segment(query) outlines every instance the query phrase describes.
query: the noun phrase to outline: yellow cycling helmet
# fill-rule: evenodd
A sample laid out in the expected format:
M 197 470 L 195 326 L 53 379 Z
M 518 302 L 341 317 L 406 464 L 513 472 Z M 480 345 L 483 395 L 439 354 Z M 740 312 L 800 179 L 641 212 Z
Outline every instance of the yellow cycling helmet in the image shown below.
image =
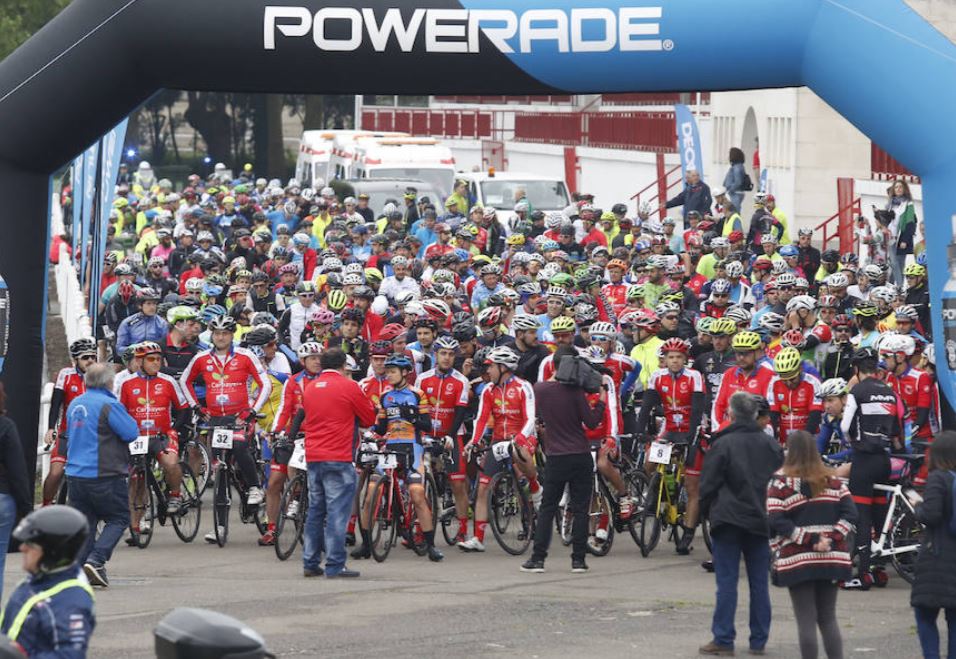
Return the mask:
M 472 263 L 476 265 L 480 265 L 487 264 L 491 263 L 491 259 L 488 255 L 480 254 L 476 255 L 472 258 Z
M 516 246 L 520 246 L 525 244 L 525 235 L 517 232 L 509 236 L 506 241 L 508 245 Z
M 348 297 L 343 290 L 335 289 L 330 291 L 327 298 L 327 305 L 329 309 L 335 312 L 341 311 L 346 305 L 348 301 Z
M 733 336 L 737 331 L 737 326 L 735 322 L 728 318 L 718 318 L 713 321 L 708 333 L 715 336 Z
M 759 349 L 761 345 L 761 341 L 760 337 L 756 332 L 748 331 L 738 332 L 733 338 L 732 345 L 732 349 L 739 351 L 751 351 Z
M 922 265 L 915 263 L 907 265 L 904 269 L 904 276 L 913 276 L 918 277 L 926 275 L 926 268 Z
M 366 282 L 376 281 L 380 282 L 383 280 L 383 276 L 380 270 L 376 268 L 365 268 L 364 271 Z
M 551 325 L 550 330 L 552 334 L 567 332 L 575 332 L 575 324 L 572 318 L 562 315 L 553 319 Z
M 796 348 L 790 347 L 785 347 L 774 357 L 774 369 L 780 379 L 789 380 L 798 376 L 801 370 L 802 361 L 800 352 Z
M 599 219 L 602 221 L 606 221 L 617 222 L 617 216 L 613 212 L 609 211 L 604 211 Z

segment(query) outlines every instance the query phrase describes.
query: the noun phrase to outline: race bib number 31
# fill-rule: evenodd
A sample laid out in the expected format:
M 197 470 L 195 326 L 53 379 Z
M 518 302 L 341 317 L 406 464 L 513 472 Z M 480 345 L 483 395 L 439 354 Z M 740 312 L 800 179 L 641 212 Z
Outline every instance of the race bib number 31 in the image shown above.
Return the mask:
M 652 442 L 649 453 L 647 457 L 648 461 L 660 464 L 669 464 L 671 457 L 672 447 L 669 443 L 656 442 Z
M 233 445 L 233 433 L 232 429 L 226 428 L 213 428 L 211 443 L 213 449 L 232 449 Z
M 131 455 L 145 455 L 148 450 L 148 437 L 144 436 L 138 436 L 133 442 L 129 443 L 129 451 Z

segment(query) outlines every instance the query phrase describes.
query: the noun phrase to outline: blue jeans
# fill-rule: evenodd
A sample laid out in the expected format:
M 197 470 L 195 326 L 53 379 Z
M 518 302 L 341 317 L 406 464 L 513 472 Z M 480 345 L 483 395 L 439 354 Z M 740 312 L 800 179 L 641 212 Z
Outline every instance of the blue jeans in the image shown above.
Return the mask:
M 325 574 L 334 576 L 344 569 L 346 558 L 345 536 L 357 483 L 355 468 L 351 462 L 309 462 L 308 467 L 309 508 L 304 529 L 303 546 L 303 562 L 305 570 L 317 570 L 325 551 Z
M 128 487 L 127 478 L 122 476 L 99 478 L 84 478 L 68 477 L 68 490 L 69 504 L 87 517 L 90 527 L 90 536 L 86 546 L 79 556 L 79 564 L 89 563 L 98 566 L 104 565 L 111 557 L 113 551 L 130 523 L 128 504 Z M 104 526 L 98 537 L 96 537 L 97 526 L 100 521 L 104 521 Z
M 937 659 L 941 658 L 939 632 L 937 626 L 937 620 L 939 612 L 939 608 L 919 607 L 914 607 L 915 618 L 917 625 L 917 631 L 923 654 L 924 659 Z M 945 616 L 947 624 L 947 659 L 956 659 L 956 609 L 945 609 Z
M 737 605 L 737 592 L 741 554 L 743 554 L 750 590 L 750 612 L 749 619 L 750 631 L 749 646 L 753 649 L 763 649 L 768 640 L 771 618 L 771 605 L 769 593 L 769 575 L 770 555 L 769 542 L 766 536 L 755 535 L 737 527 L 726 526 L 716 529 L 712 535 L 712 555 L 717 586 L 716 603 L 712 624 L 712 631 L 715 644 L 733 648 L 736 634 L 734 622 Z
M 3 572 L 10 539 L 17 512 L 14 498 L 10 494 L 0 493 L 0 596 L 2 596 L 3 576 Z

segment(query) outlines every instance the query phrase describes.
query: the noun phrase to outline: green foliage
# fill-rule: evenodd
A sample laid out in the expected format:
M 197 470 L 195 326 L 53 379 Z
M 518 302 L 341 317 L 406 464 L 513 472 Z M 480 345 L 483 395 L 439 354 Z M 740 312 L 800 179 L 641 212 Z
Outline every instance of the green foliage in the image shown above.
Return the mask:
M 70 0 L 1 0 L 0 5 L 0 61 L 6 57 L 57 14 L 61 10 L 69 4 Z

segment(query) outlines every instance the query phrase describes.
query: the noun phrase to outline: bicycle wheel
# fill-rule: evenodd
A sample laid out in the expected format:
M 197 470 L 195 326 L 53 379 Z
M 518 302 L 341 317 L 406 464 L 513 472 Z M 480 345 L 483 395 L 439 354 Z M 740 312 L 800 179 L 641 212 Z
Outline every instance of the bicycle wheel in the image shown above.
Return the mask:
M 570 504 L 570 495 L 569 486 L 565 485 L 565 490 L 559 503 L 555 520 L 558 534 L 564 546 L 569 546 L 572 541 L 573 513 Z
M 279 512 L 274 532 L 275 541 L 274 545 L 275 553 L 280 560 L 287 560 L 294 553 L 296 546 L 301 540 L 305 517 L 308 508 L 306 499 L 307 495 L 305 478 L 300 475 L 288 482 L 280 499 Z M 290 506 L 294 502 L 298 502 L 291 515 L 288 514 Z
M 922 524 L 918 521 L 910 510 L 904 507 L 902 511 L 896 516 L 891 528 L 891 532 L 889 540 L 890 557 L 894 568 L 899 575 L 911 585 L 915 582 L 915 568 L 922 534 L 924 529 Z
M 131 518 L 129 527 L 135 546 L 144 549 L 149 545 L 153 535 L 154 526 L 157 522 L 157 508 L 153 491 L 148 482 L 145 467 L 136 467 L 130 478 L 130 485 L 133 517 Z M 135 517 L 139 519 L 138 529 L 134 524 Z
M 628 530 L 633 540 L 638 547 L 642 546 L 639 533 L 640 529 L 640 522 L 645 506 L 645 496 L 650 481 L 643 470 L 633 469 L 622 476 L 629 495 L 636 501 L 631 517 L 627 523 Z
M 395 542 L 396 534 L 396 524 L 389 506 L 389 490 L 392 481 L 387 477 L 379 480 L 372 492 L 372 504 L 370 520 L 371 552 L 376 562 L 384 562 Z
M 229 518 L 231 503 L 229 468 L 221 461 L 215 472 L 213 480 L 214 505 L 214 531 L 218 547 L 224 547 L 228 539 Z
M 201 509 L 200 491 L 194 475 L 187 463 L 181 461 L 180 466 L 182 473 L 182 483 L 180 489 L 181 498 L 179 511 L 171 515 L 172 524 L 177 535 L 183 542 L 190 543 L 196 536 L 200 527 Z
M 427 473 L 424 480 L 425 500 L 427 505 L 431 513 L 432 523 L 432 532 L 436 531 L 438 504 L 437 486 L 432 475 Z M 421 523 L 417 516 L 417 512 L 411 502 L 409 502 L 409 509 L 414 515 L 414 524 L 409 526 L 413 531 L 413 548 L 418 555 L 423 556 L 427 553 L 427 545 Z
M 201 497 L 208 487 L 211 481 L 212 467 L 212 462 L 209 450 L 206 445 L 201 442 L 194 440 L 190 440 L 186 445 L 186 450 L 182 456 L 182 460 L 188 463 L 193 472 L 198 488 L 198 496 Z
M 451 482 L 447 475 L 443 475 L 439 487 L 441 490 L 437 512 L 439 516 L 436 522 L 436 524 L 441 526 L 442 534 L 446 542 L 449 546 L 453 546 L 457 543 L 458 523 L 458 514 L 454 496 L 451 486 Z
M 712 553 L 712 540 L 710 532 L 710 525 L 708 517 L 704 517 L 701 521 L 700 525 L 704 541 L 709 553 Z
M 612 547 L 615 532 L 614 525 L 614 511 L 606 488 L 602 486 L 592 493 L 591 508 L 589 515 L 589 536 L 587 544 L 587 552 L 598 557 L 607 555 Z M 607 537 L 601 540 L 597 535 L 603 527 Z
M 671 535 L 675 545 L 679 547 L 688 537 L 693 535 L 694 531 L 684 526 L 682 517 L 685 515 L 689 499 L 686 489 L 679 484 L 677 486 L 678 491 L 676 496 L 677 506 L 678 521 L 673 527 Z
M 655 472 L 650 479 L 644 498 L 645 505 L 640 517 L 639 546 L 643 557 L 647 557 L 656 547 L 660 539 L 661 531 L 660 507 L 662 495 L 663 480 L 660 472 Z
M 489 524 L 498 543 L 508 554 L 521 555 L 527 550 L 532 538 L 533 516 L 530 503 L 511 469 L 495 474 L 488 491 L 488 500 Z

